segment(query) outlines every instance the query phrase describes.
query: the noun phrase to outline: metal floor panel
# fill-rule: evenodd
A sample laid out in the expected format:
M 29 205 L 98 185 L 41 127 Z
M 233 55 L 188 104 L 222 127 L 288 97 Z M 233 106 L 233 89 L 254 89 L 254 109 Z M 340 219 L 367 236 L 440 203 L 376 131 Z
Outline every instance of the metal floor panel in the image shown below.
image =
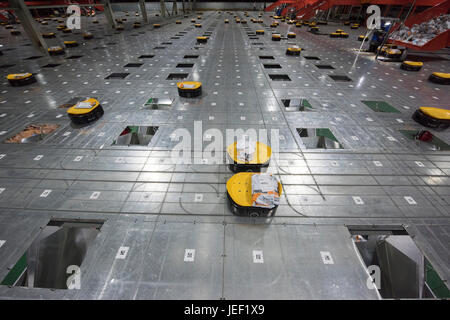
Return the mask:
M 52 219 L 93 219 L 105 222 L 81 266 L 82 285 L 80 290 L 56 290 L 0 286 L 0 298 L 8 299 L 378 299 L 376 293 L 365 286 L 367 274 L 352 245 L 346 225 L 370 225 L 404 226 L 444 280 L 448 282 L 450 275 L 449 241 L 450 223 L 450 151 L 426 151 L 398 130 L 418 130 L 423 128 L 410 117 L 419 106 L 448 107 L 449 92 L 447 87 L 428 82 L 429 73 L 450 68 L 448 49 L 435 53 L 418 73 L 400 70 L 398 63 L 375 62 L 372 55 L 361 54 L 353 67 L 359 42 L 356 37 L 365 30 L 349 30 L 349 39 L 331 38 L 283 23 L 275 29 L 268 28 L 272 20 L 267 13 L 263 15 L 264 24 L 236 24 L 228 13 L 203 12 L 202 28 L 194 28 L 189 20 L 196 15 L 160 18 L 153 13 L 148 24 L 133 30 L 132 23 L 141 19 L 131 14 L 124 23 L 125 30 L 120 32 L 108 28 L 104 16 L 98 15 L 99 24 L 92 24 L 92 18 L 82 17 L 82 31 L 92 31 L 95 39 L 83 40 L 80 31 L 64 34 L 56 30 L 57 22 L 39 26 L 42 32 L 57 32 L 57 38 L 47 40 L 50 45 L 62 44 L 64 40 L 77 40 L 81 46 L 66 49 L 66 56 L 49 57 L 33 48 L 24 33 L 15 37 L 2 27 L 0 65 L 14 65 L 1 69 L 0 94 L 0 240 L 5 241 L 0 248 L 0 281 L 4 278 L 38 235 L 40 229 Z M 280 153 L 272 158 L 268 170 L 282 182 L 284 191 L 275 217 L 271 219 L 253 219 L 235 216 L 228 210 L 225 183 L 233 175 L 227 165 L 205 162 L 196 145 L 192 154 L 195 163 L 187 164 L 170 158 L 172 148 L 180 142 L 171 136 L 175 129 L 183 128 L 193 134 L 196 121 L 201 121 L 203 131 L 216 128 L 225 135 L 227 129 L 278 129 Z M 82 128 L 74 127 L 61 106 L 74 97 L 96 96 L 106 112 L 101 119 Z M 308 149 L 297 132 L 297 128 L 329 128 L 344 149 Z M 158 130 L 148 146 L 121 146 L 112 144 L 127 126 L 157 126 Z M 13 144 L 3 142 L 31 124 L 57 124 L 61 126 L 37 144 Z M 167 80 L 169 74 L 188 73 L 187 80 L 202 81 L 203 95 L 197 98 L 179 98 L 175 80 Z M 34 72 L 38 83 L 22 87 L 11 87 L 4 78 L 8 73 Z M 306 111 L 287 111 L 282 99 L 307 99 L 313 109 Z M 362 101 L 383 101 L 398 109 L 398 113 L 375 112 Z M 173 98 L 173 104 L 154 109 L 143 107 L 149 98 Z M 271 32 L 276 30 L 283 35 L 290 31 L 297 33 L 296 39 L 271 41 Z M 300 57 L 285 56 L 287 44 L 298 44 L 303 50 Z M 450 131 L 430 131 L 444 142 L 450 143 Z M 211 31 L 207 44 L 197 44 L 195 37 Z M 121 246 L 130 247 L 125 259 L 115 259 Z M 335 264 L 324 264 L 320 252 L 329 252 Z M 334 81 L 329 75 L 346 75 L 353 81 L 347 82 Z M 254 250 L 263 252 L 264 263 L 253 262 Z M 291 81 L 273 81 L 268 75 L 287 75 Z M 339 28 L 338 24 L 329 23 L 320 30 L 327 33 Z M 185 261 L 186 248 L 195 250 L 194 261 Z M 113 73 L 130 73 L 123 79 L 104 79 Z M 254 30 L 265 27 L 265 35 L 254 36 Z M 279 64 L 281 68 L 264 68 L 263 64 Z M 330 65 L 335 69 L 320 69 L 315 65 Z M 137 67 L 124 67 L 129 63 L 143 64 Z M 161 23 L 161 29 L 152 29 L 155 22 Z M 217 158 L 225 160 L 227 156 L 223 151 Z M 116 17 L 125 17 L 124 13 L 116 11 Z M 192 67 L 176 67 L 191 62 Z M 273 61 L 259 56 L 274 56 Z M 307 60 L 310 55 L 321 60 Z M 203 141 L 203 150 L 210 142 Z

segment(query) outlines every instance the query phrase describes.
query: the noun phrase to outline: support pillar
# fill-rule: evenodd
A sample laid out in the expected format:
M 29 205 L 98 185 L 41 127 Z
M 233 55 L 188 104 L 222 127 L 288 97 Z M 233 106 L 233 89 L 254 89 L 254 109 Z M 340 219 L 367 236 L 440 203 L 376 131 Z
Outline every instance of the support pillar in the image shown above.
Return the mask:
M 172 15 L 178 15 L 177 1 L 173 1 L 172 11 Z
M 143 22 L 146 24 L 148 24 L 148 19 L 146 7 L 145 2 L 145 0 L 139 0 L 139 4 L 142 17 L 143 18 Z
M 364 7 L 365 6 L 361 5 L 360 10 L 358 17 L 358 22 L 361 22 L 362 18 L 364 14 Z
M 337 5 L 339 6 L 335 6 L 334 9 L 333 14 L 332 12 L 334 18 L 335 17 L 337 16 L 339 12 L 339 7 L 341 6 Z
M 28 8 L 23 0 L 9 0 L 10 5 L 14 9 L 14 13 L 17 15 L 24 30 L 31 41 L 34 47 L 39 48 L 37 49 L 44 50 L 48 55 L 48 47 L 46 43 L 42 37 Z
M 327 14 L 326 21 L 328 21 L 329 20 L 332 9 L 333 8 L 329 8 Z
M 166 9 L 164 0 L 160 0 L 160 4 L 161 16 L 164 17 L 166 16 Z
M 113 12 L 110 1 L 108 0 L 102 0 L 102 2 L 104 6 L 104 13 L 108 23 L 110 26 L 110 27 L 114 28 L 116 27 L 116 23 L 115 21 Z

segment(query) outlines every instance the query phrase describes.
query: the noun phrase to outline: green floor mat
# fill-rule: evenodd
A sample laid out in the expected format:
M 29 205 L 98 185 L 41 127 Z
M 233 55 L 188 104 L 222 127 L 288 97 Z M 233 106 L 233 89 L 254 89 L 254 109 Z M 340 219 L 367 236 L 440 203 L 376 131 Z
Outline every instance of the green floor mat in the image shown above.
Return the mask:
M 0 284 L 3 285 L 13 286 L 27 268 L 27 260 L 26 253 L 25 253 L 6 276 Z
M 425 269 L 426 275 L 426 283 L 427 283 L 429 287 L 438 298 L 450 298 L 450 291 L 439 276 L 432 266 L 428 261 L 426 261 L 425 265 L 426 271 Z

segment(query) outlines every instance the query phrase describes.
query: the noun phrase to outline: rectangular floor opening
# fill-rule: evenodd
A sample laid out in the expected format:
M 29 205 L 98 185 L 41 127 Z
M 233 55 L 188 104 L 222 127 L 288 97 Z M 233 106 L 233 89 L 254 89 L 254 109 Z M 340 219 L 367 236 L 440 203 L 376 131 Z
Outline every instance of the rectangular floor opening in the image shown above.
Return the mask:
M 321 59 L 315 56 L 304 56 L 305 59 L 310 60 L 319 60 Z
M 348 82 L 352 81 L 352 79 L 344 75 L 327 75 L 335 81 L 338 82 Z
M 171 73 L 171 75 L 170 73 L 166 79 L 167 80 L 181 80 L 187 78 L 189 74 L 187 73 Z
M 31 288 L 67 289 L 77 284 L 73 276 L 75 271 L 79 269 L 82 264 L 88 250 L 92 245 L 100 230 L 104 221 L 94 220 L 51 220 L 42 230 L 30 246 L 2 281 L 0 285 L 17 286 Z
M 24 59 L 25 60 L 33 60 L 38 59 L 44 57 L 42 56 L 32 56 Z
M 4 141 L 7 143 L 36 143 L 43 140 L 47 136 L 59 128 L 61 126 L 58 124 L 31 124 L 24 129 L 20 132 Z
M 389 113 L 399 113 L 401 112 L 386 102 L 382 101 L 360 101 L 363 103 L 368 107 L 371 109 L 376 112 Z
M 153 55 L 148 54 L 146 55 L 142 55 L 137 58 L 141 59 L 148 58 L 152 58 L 155 56 Z
M 288 75 L 284 74 L 269 74 L 270 79 L 274 81 L 291 81 L 291 80 Z
M 259 56 L 259 58 L 264 60 L 264 59 L 268 60 L 272 60 L 275 58 L 272 56 L 264 55 L 266 56 Z
M 111 74 L 104 79 L 124 79 L 130 74 L 128 73 L 113 73 Z
M 195 65 L 192 63 L 178 63 L 176 66 L 176 68 L 191 68 Z
M 200 56 L 198 55 L 186 55 L 185 54 L 184 59 L 196 59 Z
M 175 99 L 171 98 L 157 98 L 151 97 L 144 103 L 143 107 L 147 109 L 151 109 L 155 110 L 160 109 L 164 109 L 169 107 L 172 106 L 173 103 Z
M 450 145 L 445 142 L 436 136 L 437 135 L 432 134 L 432 139 L 428 141 L 423 141 L 416 138 L 420 130 L 400 130 L 398 131 L 404 135 L 404 136 L 410 140 L 415 141 L 416 145 L 418 145 L 421 150 L 426 151 L 446 151 L 450 150 Z
M 84 56 L 80 55 L 72 55 L 65 58 L 68 59 L 78 59 Z
M 122 132 L 117 139 L 113 141 L 112 145 L 117 145 L 128 146 L 132 145 L 147 146 L 150 144 L 152 139 L 157 132 L 159 127 L 155 126 L 127 126 Z
M 284 106 L 285 106 L 285 110 L 290 112 L 295 111 L 312 111 L 313 109 L 312 105 L 311 105 L 307 99 L 301 98 L 296 98 L 292 99 L 283 99 L 281 100 Z
M 282 68 L 281 65 L 277 64 L 263 64 L 264 68 L 267 69 L 280 69 Z
M 53 68 L 58 66 L 61 64 L 56 64 L 50 63 L 41 67 L 44 68 Z
M 411 298 L 415 299 L 430 298 L 450 298 L 450 291 L 437 273 L 432 265 L 415 243 L 413 239 L 402 226 L 375 226 L 347 226 L 351 235 L 356 248 L 362 260 L 371 276 L 368 280 L 380 294 L 382 298 L 391 299 Z
M 316 64 L 315 66 L 320 69 L 335 69 L 333 66 L 329 65 L 322 65 Z
M 125 65 L 124 68 L 133 67 L 140 67 L 144 64 L 142 63 L 129 63 Z
M 296 128 L 297 132 L 301 139 L 306 149 L 343 149 L 343 147 L 335 136 L 329 128 Z

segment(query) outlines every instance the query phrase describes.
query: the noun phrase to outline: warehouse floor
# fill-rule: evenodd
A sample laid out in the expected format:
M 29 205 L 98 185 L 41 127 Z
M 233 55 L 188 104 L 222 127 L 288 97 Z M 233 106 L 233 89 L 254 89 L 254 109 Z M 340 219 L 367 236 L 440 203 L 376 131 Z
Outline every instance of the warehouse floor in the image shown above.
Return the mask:
M 232 14 L 205 11 L 201 20 L 202 28 L 195 28 L 190 20 L 198 14 L 162 19 L 151 13 L 150 24 L 133 30 L 132 23 L 141 19 L 130 13 L 121 32 L 108 29 L 103 15 L 82 19 L 82 31 L 91 30 L 95 39 L 83 40 L 80 32 L 64 34 L 56 30 L 57 22 L 39 26 L 43 32 L 56 32 L 57 38 L 47 40 L 50 45 L 61 44 L 63 40 L 78 40 L 80 47 L 66 49 L 65 56 L 49 58 L 33 48 L 25 34 L 14 36 L 1 27 L 0 89 L 0 281 L 7 276 L 50 220 L 100 224 L 101 228 L 87 251 L 81 266 L 81 288 L 77 290 L 0 286 L 0 298 L 61 299 L 379 299 L 377 291 L 366 287 L 367 272 L 356 251 L 348 228 L 395 230 L 404 228 L 444 280 L 450 278 L 450 157 L 450 131 L 433 132 L 441 140 L 437 146 L 413 141 L 407 134 L 423 128 L 410 117 L 419 106 L 447 107 L 450 96 L 448 87 L 427 82 L 427 77 L 434 71 L 450 72 L 449 50 L 421 56 L 424 66 L 420 73 L 399 70 L 399 63 L 375 62 L 372 55 L 362 53 L 352 68 L 360 43 L 356 37 L 365 31 L 334 24 L 319 27 L 326 34 L 340 27 L 350 33 L 349 39 L 334 39 L 283 23 L 275 29 L 285 35 L 287 31 L 296 32 L 297 38 L 271 42 L 270 14 L 264 14 L 264 25 L 250 22 L 258 13 L 250 12 L 247 25 L 235 23 Z M 272 159 L 268 170 L 282 182 L 284 190 L 276 216 L 270 219 L 235 217 L 227 206 L 225 183 L 233 175 L 227 165 L 210 163 L 197 154 L 198 164 L 173 163 L 169 151 L 180 142 L 171 135 L 176 128 L 185 128 L 194 133 L 194 121 L 201 121 L 203 131 L 215 127 L 225 134 L 225 129 L 278 129 L 280 154 Z M 100 120 L 82 128 L 72 126 L 62 106 L 75 97 L 97 97 L 106 112 Z M 113 143 L 127 126 L 151 126 L 159 128 L 148 146 L 121 146 Z M 342 149 L 318 149 L 299 136 L 298 128 L 328 128 L 339 142 Z M 4 143 L 30 124 L 58 124 L 58 128 L 41 141 L 27 144 Z M 199 98 L 179 98 L 175 80 L 166 80 L 169 74 L 189 73 L 187 79 L 203 82 L 203 95 Z M 8 73 L 34 72 L 39 82 L 23 87 L 11 87 L 5 78 Z M 286 99 L 307 99 L 311 108 L 299 112 L 285 107 Z M 155 109 L 143 106 L 151 98 L 173 98 L 173 104 Z M 299 58 L 284 55 L 288 44 L 297 44 L 304 49 Z M 211 32 L 208 44 L 196 44 L 196 36 Z M 381 102 L 389 103 L 391 112 L 375 112 Z M 287 75 L 291 81 L 272 81 L 269 75 Z M 129 73 L 124 79 L 104 79 L 113 73 Z M 349 81 L 335 81 L 328 75 L 346 75 Z M 66 273 L 56 264 L 45 271 Z M 265 29 L 265 35 L 255 36 L 256 29 Z M 175 67 L 181 63 L 192 63 L 192 67 Z M 161 22 L 161 28 L 153 29 L 154 22 Z M 332 259 L 332 263 L 325 262 L 324 253 Z M 142 64 L 134 67 L 125 67 L 129 63 Z

